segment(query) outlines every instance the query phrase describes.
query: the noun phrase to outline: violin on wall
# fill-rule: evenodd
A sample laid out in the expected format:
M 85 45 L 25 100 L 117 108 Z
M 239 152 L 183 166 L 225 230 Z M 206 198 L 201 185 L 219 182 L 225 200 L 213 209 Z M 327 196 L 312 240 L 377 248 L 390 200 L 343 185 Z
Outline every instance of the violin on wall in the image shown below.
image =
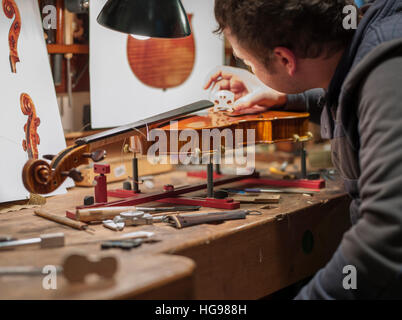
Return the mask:
M 21 19 L 19 10 L 14 0 L 2 0 L 2 7 L 5 14 L 9 19 L 14 19 L 9 31 L 9 36 L 8 38 L 10 53 L 9 57 L 10 61 L 11 70 L 14 74 L 17 72 L 16 65 L 20 61 L 17 48 L 18 46 L 18 41 L 21 29 Z
M 185 82 L 191 74 L 195 61 L 195 41 L 193 33 L 189 36 L 184 38 L 170 39 L 161 39 L 153 38 L 146 40 L 139 40 L 130 35 L 128 36 L 127 45 L 127 55 L 129 64 L 131 69 L 137 78 L 144 84 L 154 88 L 166 89 L 179 86 Z M 188 17 L 191 26 L 192 15 L 189 13 Z
M 206 116 L 191 115 L 189 114 L 213 107 L 214 103 L 204 100 L 189 105 L 120 127 L 112 129 L 87 137 L 79 139 L 71 146 L 52 157 L 50 163 L 43 160 L 28 160 L 23 169 L 23 183 L 27 190 L 33 193 L 44 194 L 50 193 L 59 187 L 68 176 L 79 182 L 80 175 L 76 168 L 81 165 L 89 164 L 89 158 L 96 162 L 102 160 L 104 153 L 99 148 L 112 143 L 120 142 L 127 138 L 135 137 L 136 142 L 141 144 L 141 153 L 146 154 L 148 150 L 155 142 L 148 140 L 148 130 L 159 130 L 169 135 L 188 129 L 199 131 L 211 128 L 219 130 L 255 129 L 255 143 L 273 143 L 281 141 L 295 141 L 295 135 L 302 137 L 309 137 L 308 124 L 309 113 L 270 111 L 255 115 L 248 115 L 236 116 L 210 111 Z M 211 150 L 212 144 L 204 148 L 204 144 L 196 141 L 201 152 L 213 152 L 221 150 Z M 173 128 L 170 123 L 173 119 L 177 123 Z M 181 141 L 184 145 L 190 141 Z
M 30 96 L 26 93 L 22 93 L 20 97 L 20 102 L 22 113 L 28 117 L 27 123 L 24 125 L 25 137 L 23 141 L 23 149 L 27 152 L 29 159 L 38 159 L 38 146 L 40 143 L 40 139 L 38 134 L 37 129 L 40 124 L 40 118 L 37 116 L 35 107 L 33 102 Z

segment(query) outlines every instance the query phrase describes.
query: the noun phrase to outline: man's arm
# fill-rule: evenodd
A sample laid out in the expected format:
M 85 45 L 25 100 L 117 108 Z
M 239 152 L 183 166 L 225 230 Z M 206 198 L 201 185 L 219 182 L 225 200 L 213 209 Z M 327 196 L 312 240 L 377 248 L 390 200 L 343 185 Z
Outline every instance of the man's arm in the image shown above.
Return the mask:
M 291 111 L 298 111 L 302 112 L 306 111 L 310 113 L 310 120 L 315 123 L 320 124 L 320 120 L 321 114 L 323 108 L 325 96 L 325 91 L 322 89 L 312 89 L 300 94 L 291 94 L 287 95 L 287 102 L 285 106 L 284 105 L 284 110 Z
M 236 101 L 235 106 L 235 110 L 241 113 L 258 113 L 263 112 L 272 107 L 282 107 L 287 111 L 310 112 L 312 121 L 319 124 L 324 101 L 325 91 L 322 89 L 312 89 L 300 94 L 294 94 L 286 95 L 276 91 L 268 87 L 253 74 L 248 71 L 243 69 L 225 66 L 220 66 L 212 70 L 204 87 L 205 90 L 209 89 L 220 90 L 228 90 L 234 92 Z
M 333 257 L 323 269 L 301 290 L 296 299 L 353 299 L 402 298 L 402 114 L 402 91 L 400 87 L 402 80 L 402 57 L 395 57 L 382 63 L 373 70 L 367 78 L 362 87 L 359 99 L 358 115 L 359 119 L 360 149 L 360 162 L 361 174 L 359 181 L 361 204 L 359 211 L 361 218 L 344 236 L 340 245 Z M 344 290 L 342 283 L 345 276 L 342 272 L 345 265 L 354 265 L 357 270 L 357 290 Z

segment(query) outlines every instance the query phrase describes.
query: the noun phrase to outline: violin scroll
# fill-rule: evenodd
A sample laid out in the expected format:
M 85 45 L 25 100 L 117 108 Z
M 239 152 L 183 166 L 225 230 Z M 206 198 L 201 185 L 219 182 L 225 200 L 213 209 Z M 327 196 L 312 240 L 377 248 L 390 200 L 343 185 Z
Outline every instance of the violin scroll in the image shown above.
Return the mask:
M 38 160 L 30 159 L 24 166 L 22 174 L 23 182 L 25 187 L 29 192 L 39 194 L 47 194 L 52 192 L 58 188 L 66 179 L 68 177 L 70 177 L 77 181 L 83 178 L 76 168 L 81 165 L 89 163 L 89 158 L 85 155 L 89 153 L 89 145 L 83 145 L 81 146 L 76 146 L 67 148 L 54 157 L 50 163 L 44 160 Z

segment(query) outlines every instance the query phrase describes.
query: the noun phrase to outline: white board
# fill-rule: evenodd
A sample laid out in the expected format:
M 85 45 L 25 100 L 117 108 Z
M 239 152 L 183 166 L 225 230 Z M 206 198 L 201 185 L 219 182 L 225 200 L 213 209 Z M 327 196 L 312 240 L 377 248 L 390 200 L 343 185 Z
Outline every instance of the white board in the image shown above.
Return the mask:
M 192 27 L 195 40 L 196 56 L 194 68 L 190 76 L 182 85 L 165 91 L 147 86 L 138 80 L 131 70 L 127 58 L 127 34 L 110 30 L 100 25 L 96 19 L 107 0 L 90 1 L 90 66 L 91 100 L 91 111 L 92 127 L 97 128 L 109 127 L 126 124 L 176 108 L 203 99 L 208 99 L 209 95 L 202 87 L 210 70 L 215 67 L 224 63 L 224 41 L 213 33 L 217 25 L 213 12 L 214 0 L 181 0 L 188 14 L 193 14 Z
M 40 140 L 38 148 L 39 158 L 45 154 L 56 154 L 66 147 L 52 76 L 47 53 L 39 8 L 37 0 L 15 0 L 21 16 L 21 30 L 18 42 L 18 52 L 20 61 L 16 65 L 17 73 L 12 73 L 9 60 L 9 51 L 8 36 L 13 20 L 6 17 L 1 6 L 0 10 L 0 113 L 0 202 L 4 202 L 25 199 L 29 198 L 29 193 L 24 187 L 22 181 L 22 169 L 28 158 L 28 154 L 23 149 L 22 144 L 25 137 L 24 126 L 29 118 L 21 112 L 20 97 L 23 92 L 29 94 L 35 106 L 37 114 L 41 122 L 37 130 Z M 70 180 L 59 189 L 57 193 L 65 192 L 65 186 L 71 186 Z

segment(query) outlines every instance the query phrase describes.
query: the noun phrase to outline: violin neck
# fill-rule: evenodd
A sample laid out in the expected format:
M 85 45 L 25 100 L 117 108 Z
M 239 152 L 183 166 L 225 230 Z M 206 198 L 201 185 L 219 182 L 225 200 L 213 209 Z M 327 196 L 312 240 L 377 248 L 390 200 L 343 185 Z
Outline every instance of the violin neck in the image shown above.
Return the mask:
M 207 100 L 203 100 L 166 112 L 145 119 L 126 125 L 115 128 L 96 134 L 76 140 L 75 143 L 76 145 L 80 145 L 93 143 L 102 140 L 114 137 L 121 136 L 123 140 L 125 135 L 132 135 L 131 131 L 143 128 L 147 126 L 152 125 L 157 123 L 169 121 L 181 116 L 209 108 L 214 106 L 214 104 Z

